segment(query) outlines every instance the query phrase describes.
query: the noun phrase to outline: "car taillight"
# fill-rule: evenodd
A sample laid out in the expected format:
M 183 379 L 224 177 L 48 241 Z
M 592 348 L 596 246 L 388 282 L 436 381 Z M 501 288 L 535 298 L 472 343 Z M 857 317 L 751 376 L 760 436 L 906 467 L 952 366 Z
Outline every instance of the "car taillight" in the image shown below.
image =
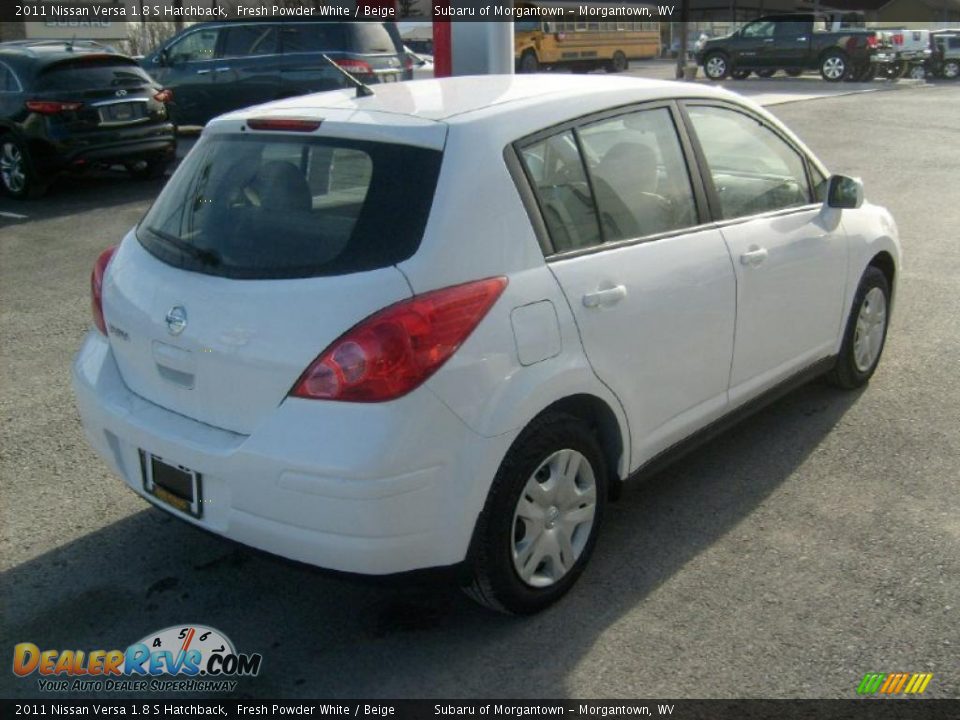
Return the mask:
M 27 100 L 26 105 L 27 109 L 33 112 L 45 115 L 54 115 L 63 112 L 75 111 L 79 109 L 83 106 L 83 102 L 63 101 L 53 101 Z
M 878 39 L 876 35 L 867 35 L 867 43 L 868 47 L 872 48 L 876 48 L 878 45 Z
M 354 74 L 373 74 L 373 67 L 368 63 L 361 60 L 346 58 L 335 59 L 336 64 L 343 69 Z
M 104 276 L 109 263 L 117 249 L 118 246 L 113 246 L 103 251 L 97 259 L 91 274 L 91 306 L 94 323 L 100 332 L 106 336 L 107 332 L 103 311 L 102 300 L 102 288 Z
M 447 361 L 469 336 L 499 297 L 507 285 L 507 277 L 496 277 L 436 290 L 396 303 L 366 318 L 328 347 L 307 369 L 294 385 L 290 395 L 303 398 L 356 402 L 381 402 L 401 397 L 422 384 Z
M 899 33 L 893 35 L 892 40 L 895 45 L 904 45 L 904 35 Z
M 153 99 L 161 103 L 167 104 L 173 100 L 173 91 L 169 89 L 163 89 L 156 93 L 153 97 Z

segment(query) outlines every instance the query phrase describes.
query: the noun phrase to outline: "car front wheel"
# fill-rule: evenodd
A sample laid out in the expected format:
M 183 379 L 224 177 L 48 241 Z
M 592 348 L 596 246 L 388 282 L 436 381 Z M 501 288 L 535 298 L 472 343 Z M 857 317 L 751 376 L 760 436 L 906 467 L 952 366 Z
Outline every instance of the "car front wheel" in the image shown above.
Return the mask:
M 710 53 L 704 60 L 704 71 L 707 77 L 711 80 L 717 81 L 725 79 L 729 75 L 730 71 L 729 63 L 726 56 L 721 53 Z
M 844 79 L 847 74 L 848 68 L 847 59 L 840 53 L 834 52 L 826 55 L 821 62 L 820 71 L 823 79 L 829 82 L 838 82 Z
M 955 60 L 951 60 L 944 63 L 942 70 L 943 77 L 947 79 L 957 79 L 960 75 L 960 61 Z
M 607 496 L 606 464 L 597 440 L 587 424 L 575 417 L 561 413 L 547 413 L 531 423 L 511 446 L 495 478 L 485 507 L 477 523 L 468 561 L 471 575 L 469 583 L 464 589 L 471 598 L 492 609 L 511 614 L 529 614 L 542 610 L 562 597 L 576 581 L 588 561 L 597 537 Z
M 16 199 L 31 199 L 39 197 L 45 192 L 46 188 L 38 179 L 33 171 L 31 162 L 27 149 L 21 142 L 10 136 L 0 138 L 0 182 L 8 195 Z
M 847 324 L 842 346 L 835 366 L 827 377 L 833 384 L 846 389 L 854 389 L 867 383 L 877 367 L 885 342 L 889 320 L 890 286 L 885 274 L 875 266 L 867 267 L 858 287 Z

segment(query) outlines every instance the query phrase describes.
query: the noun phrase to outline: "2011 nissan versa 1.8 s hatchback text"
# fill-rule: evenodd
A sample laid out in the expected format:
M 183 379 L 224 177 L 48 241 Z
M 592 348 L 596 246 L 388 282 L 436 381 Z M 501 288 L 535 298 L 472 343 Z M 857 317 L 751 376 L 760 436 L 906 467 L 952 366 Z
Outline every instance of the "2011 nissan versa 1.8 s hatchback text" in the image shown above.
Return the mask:
M 421 81 L 379 87 L 365 98 L 344 90 L 286 100 L 225 115 L 212 122 L 139 225 L 97 260 L 92 277 L 94 322 L 74 365 L 75 390 L 88 439 L 135 493 L 190 523 L 260 549 L 323 567 L 368 574 L 457 565 L 473 598 L 496 609 L 527 614 L 553 603 L 574 584 L 593 550 L 607 501 L 625 480 L 794 382 L 825 373 L 844 389 L 862 385 L 873 375 L 883 347 L 901 254 L 895 224 L 886 210 L 865 203 L 859 181 L 829 173 L 802 143 L 767 112 L 732 94 L 712 88 L 635 79 L 485 76 Z

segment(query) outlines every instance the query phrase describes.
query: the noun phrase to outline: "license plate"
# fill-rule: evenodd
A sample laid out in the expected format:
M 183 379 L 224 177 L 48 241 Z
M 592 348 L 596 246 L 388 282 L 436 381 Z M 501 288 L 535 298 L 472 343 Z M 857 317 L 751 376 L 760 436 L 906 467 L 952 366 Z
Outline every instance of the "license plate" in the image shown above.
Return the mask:
M 138 119 L 140 118 L 140 108 L 138 103 L 117 103 L 101 107 L 99 111 L 101 122 L 110 123 L 126 122 Z
M 202 516 L 202 479 L 200 474 L 182 466 L 171 464 L 154 455 L 141 450 L 140 456 L 144 490 L 162 502 L 180 511 L 198 518 Z

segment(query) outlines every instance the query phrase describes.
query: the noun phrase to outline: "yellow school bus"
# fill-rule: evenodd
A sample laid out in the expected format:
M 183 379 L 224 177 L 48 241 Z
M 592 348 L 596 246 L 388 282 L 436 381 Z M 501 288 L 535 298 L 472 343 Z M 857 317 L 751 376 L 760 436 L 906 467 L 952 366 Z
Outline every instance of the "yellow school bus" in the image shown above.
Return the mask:
M 618 18 L 612 20 L 584 21 L 516 20 L 514 24 L 514 43 L 516 71 L 528 73 L 564 66 L 576 72 L 584 72 L 601 68 L 613 73 L 627 69 L 629 60 L 659 57 L 661 47 L 660 22 L 622 20 Z M 517 3 L 516 7 L 547 7 L 555 4 L 549 2 Z

